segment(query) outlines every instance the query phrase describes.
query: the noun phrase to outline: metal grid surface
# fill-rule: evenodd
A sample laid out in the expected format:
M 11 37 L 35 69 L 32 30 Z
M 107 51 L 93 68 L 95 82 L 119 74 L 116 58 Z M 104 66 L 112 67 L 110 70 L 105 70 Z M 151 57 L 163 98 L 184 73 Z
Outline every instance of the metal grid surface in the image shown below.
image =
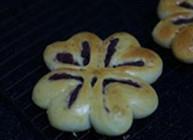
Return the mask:
M 158 21 L 155 12 L 157 2 L 152 0 L 151 4 L 142 1 L 126 3 L 120 3 L 116 1 L 105 1 L 99 0 L 94 2 L 90 1 L 78 1 L 75 3 L 66 3 L 62 1 L 56 2 L 42 0 L 26 5 L 24 9 L 15 7 L 9 8 L 5 8 L 0 11 L 0 18 L 3 19 L 0 23 L 0 31 L 2 35 L 0 37 L 0 74 L 0 82 L 3 92 L 2 96 L 6 96 L 15 107 L 15 110 L 20 113 L 20 117 L 25 119 L 25 123 L 30 125 L 30 127 L 44 139 L 54 140 L 71 139 L 98 139 L 102 140 L 111 139 L 137 140 L 146 139 L 162 140 L 179 138 L 178 140 L 184 139 L 189 140 L 193 137 L 190 131 L 192 127 L 189 122 L 192 122 L 192 107 L 193 96 L 192 92 L 193 86 L 193 75 L 192 66 L 183 64 L 174 59 L 170 51 L 159 48 L 152 40 L 150 34 L 153 27 Z M 96 134 L 92 129 L 85 132 L 75 134 L 58 131 L 49 125 L 45 111 L 40 109 L 33 104 L 31 100 L 31 96 L 32 88 L 39 78 L 48 72 L 48 71 L 42 59 L 42 53 L 46 45 L 57 40 L 64 40 L 76 32 L 86 30 L 94 32 L 104 38 L 116 31 L 127 31 L 138 37 L 143 46 L 151 48 L 158 52 L 163 59 L 164 63 L 164 69 L 163 74 L 159 80 L 153 85 L 158 92 L 160 100 L 160 105 L 157 111 L 151 116 L 145 119 L 135 121 L 133 126 L 129 132 L 122 136 L 111 138 Z M 131 13 L 136 10 L 141 11 L 135 14 Z M 141 24 L 147 21 L 149 21 L 149 24 Z

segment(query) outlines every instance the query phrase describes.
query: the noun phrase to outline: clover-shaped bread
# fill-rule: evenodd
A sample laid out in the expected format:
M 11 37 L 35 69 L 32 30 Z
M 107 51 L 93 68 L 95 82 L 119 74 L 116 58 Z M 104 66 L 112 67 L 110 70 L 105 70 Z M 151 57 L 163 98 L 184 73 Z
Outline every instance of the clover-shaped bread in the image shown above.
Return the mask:
M 160 22 L 158 23 L 154 29 L 152 34 L 155 42 L 156 42 L 161 46 L 167 48 L 171 48 L 176 58 L 177 58 L 181 61 L 187 63 L 193 63 L 193 0 L 160 0 L 160 3 L 158 7 L 158 15 L 162 18 Z
M 134 118 L 143 118 L 154 112 L 158 105 L 158 98 L 156 92 L 149 84 L 155 81 L 160 75 L 162 71 L 162 62 L 159 56 L 151 50 L 140 47 L 139 42 L 134 37 L 127 33 L 115 33 L 103 41 L 97 36 L 91 33 L 83 32 L 75 35 L 66 41 L 56 42 L 48 46 L 44 52 L 44 59 L 47 65 L 52 71 L 39 80 L 34 88 L 32 98 L 36 105 L 47 110 L 49 120 L 52 126 L 61 130 L 77 132 L 86 130 L 93 126 L 97 132 L 107 135 L 112 136 L 123 134 L 130 128 Z

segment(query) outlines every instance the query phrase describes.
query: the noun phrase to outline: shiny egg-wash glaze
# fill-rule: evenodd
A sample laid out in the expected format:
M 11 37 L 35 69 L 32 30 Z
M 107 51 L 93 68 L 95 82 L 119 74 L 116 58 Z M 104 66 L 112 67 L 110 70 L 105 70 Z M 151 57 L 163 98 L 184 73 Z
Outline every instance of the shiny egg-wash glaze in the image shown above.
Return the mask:
M 160 21 L 156 26 L 153 31 L 153 36 L 155 41 L 160 45 L 167 48 L 170 48 L 173 40 L 176 36 L 176 35 L 180 33 L 181 29 L 190 25 L 193 25 L 193 14 L 187 13 L 183 13 L 182 15 L 176 14 L 172 16 L 170 16 Z
M 128 131 L 131 126 L 134 119 L 138 119 L 146 117 L 154 112 L 158 105 L 158 98 L 156 92 L 149 84 L 155 81 L 161 75 L 162 69 L 162 62 L 159 56 L 149 49 L 141 48 L 139 42 L 134 37 L 127 33 L 115 33 L 103 41 L 97 36 L 91 33 L 83 32 L 75 35 L 68 40 L 54 43 L 48 46 L 44 52 L 44 59 L 51 72 L 41 78 L 34 88 L 32 98 L 36 105 L 47 110 L 49 120 L 52 126 L 60 130 L 77 132 L 87 130 L 92 126 L 99 133 L 111 136 L 120 135 Z
M 158 8 L 158 15 L 160 18 L 161 19 L 165 18 L 174 14 L 187 13 L 192 13 L 193 15 L 193 0 L 160 0 L 160 2 Z
M 158 14 L 161 19 L 161 20 L 156 26 L 154 29 L 152 34 L 155 42 L 156 42 L 161 46 L 167 48 L 171 48 L 176 58 L 185 63 L 193 63 L 193 38 L 192 34 L 193 34 L 192 30 L 193 20 L 193 0 L 160 0 L 160 3 L 158 7 Z

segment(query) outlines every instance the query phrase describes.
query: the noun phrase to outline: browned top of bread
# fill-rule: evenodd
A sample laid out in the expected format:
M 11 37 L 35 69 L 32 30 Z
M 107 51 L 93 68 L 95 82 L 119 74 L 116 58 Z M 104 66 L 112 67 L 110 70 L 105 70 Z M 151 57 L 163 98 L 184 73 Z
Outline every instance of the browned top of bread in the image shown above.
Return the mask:
M 178 14 L 186 12 L 191 13 L 193 13 L 193 0 L 160 0 L 160 2 L 158 8 L 158 14 L 161 19 L 165 18 L 166 17 L 170 16 L 174 14 Z
M 104 41 L 97 36 L 91 33 L 86 32 L 82 32 L 75 35 L 66 41 L 62 41 L 51 44 L 45 49 L 44 54 L 44 59 L 48 67 L 52 70 L 62 68 L 72 68 L 79 69 L 79 68 L 83 69 L 87 68 L 91 69 L 100 68 L 106 68 L 113 69 L 114 67 L 119 68 L 123 72 L 131 74 L 135 76 L 139 75 L 143 79 L 151 83 L 155 81 L 159 76 L 161 72 L 162 66 L 162 62 L 159 56 L 154 52 L 148 49 L 142 48 L 140 44 L 137 39 L 128 33 L 123 32 L 114 34 L 110 36 L 106 39 Z M 151 70 L 151 75 L 150 73 Z

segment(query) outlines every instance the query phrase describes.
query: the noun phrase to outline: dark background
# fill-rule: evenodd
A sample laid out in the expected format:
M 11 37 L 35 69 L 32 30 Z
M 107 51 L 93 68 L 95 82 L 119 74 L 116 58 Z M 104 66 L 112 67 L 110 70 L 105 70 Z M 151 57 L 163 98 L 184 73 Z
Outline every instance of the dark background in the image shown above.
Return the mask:
M 47 0 L 31 1 L 20 0 L 9 3 L 7 1 L 1 4 L 0 15 L 0 108 L 0 140 L 52 140 L 91 139 L 105 140 L 109 139 L 140 140 L 193 140 L 193 69 L 192 65 L 187 65 L 180 62 L 174 58 L 170 50 L 161 48 L 153 42 L 151 35 L 153 28 L 158 21 L 156 9 L 159 0 L 135 0 L 126 2 L 122 2 L 118 0 L 104 1 L 106 0 L 81 0 L 74 2 L 68 2 L 64 0 L 56 1 Z M 145 119 L 135 121 L 132 127 L 126 134 L 119 137 L 115 137 L 111 138 L 96 134 L 93 129 L 80 133 L 75 136 L 70 133 L 61 132 L 50 127 L 45 112 L 34 105 L 31 100 L 31 95 L 32 89 L 38 79 L 48 72 L 48 71 L 42 59 L 42 52 L 49 43 L 59 40 L 63 40 L 80 31 L 89 31 L 95 33 L 104 39 L 114 32 L 125 31 L 130 33 L 137 37 L 143 46 L 150 48 L 159 53 L 163 60 L 164 64 L 163 74 L 160 78 L 153 86 L 158 93 L 160 101 L 159 107 L 155 113 L 149 117 Z

